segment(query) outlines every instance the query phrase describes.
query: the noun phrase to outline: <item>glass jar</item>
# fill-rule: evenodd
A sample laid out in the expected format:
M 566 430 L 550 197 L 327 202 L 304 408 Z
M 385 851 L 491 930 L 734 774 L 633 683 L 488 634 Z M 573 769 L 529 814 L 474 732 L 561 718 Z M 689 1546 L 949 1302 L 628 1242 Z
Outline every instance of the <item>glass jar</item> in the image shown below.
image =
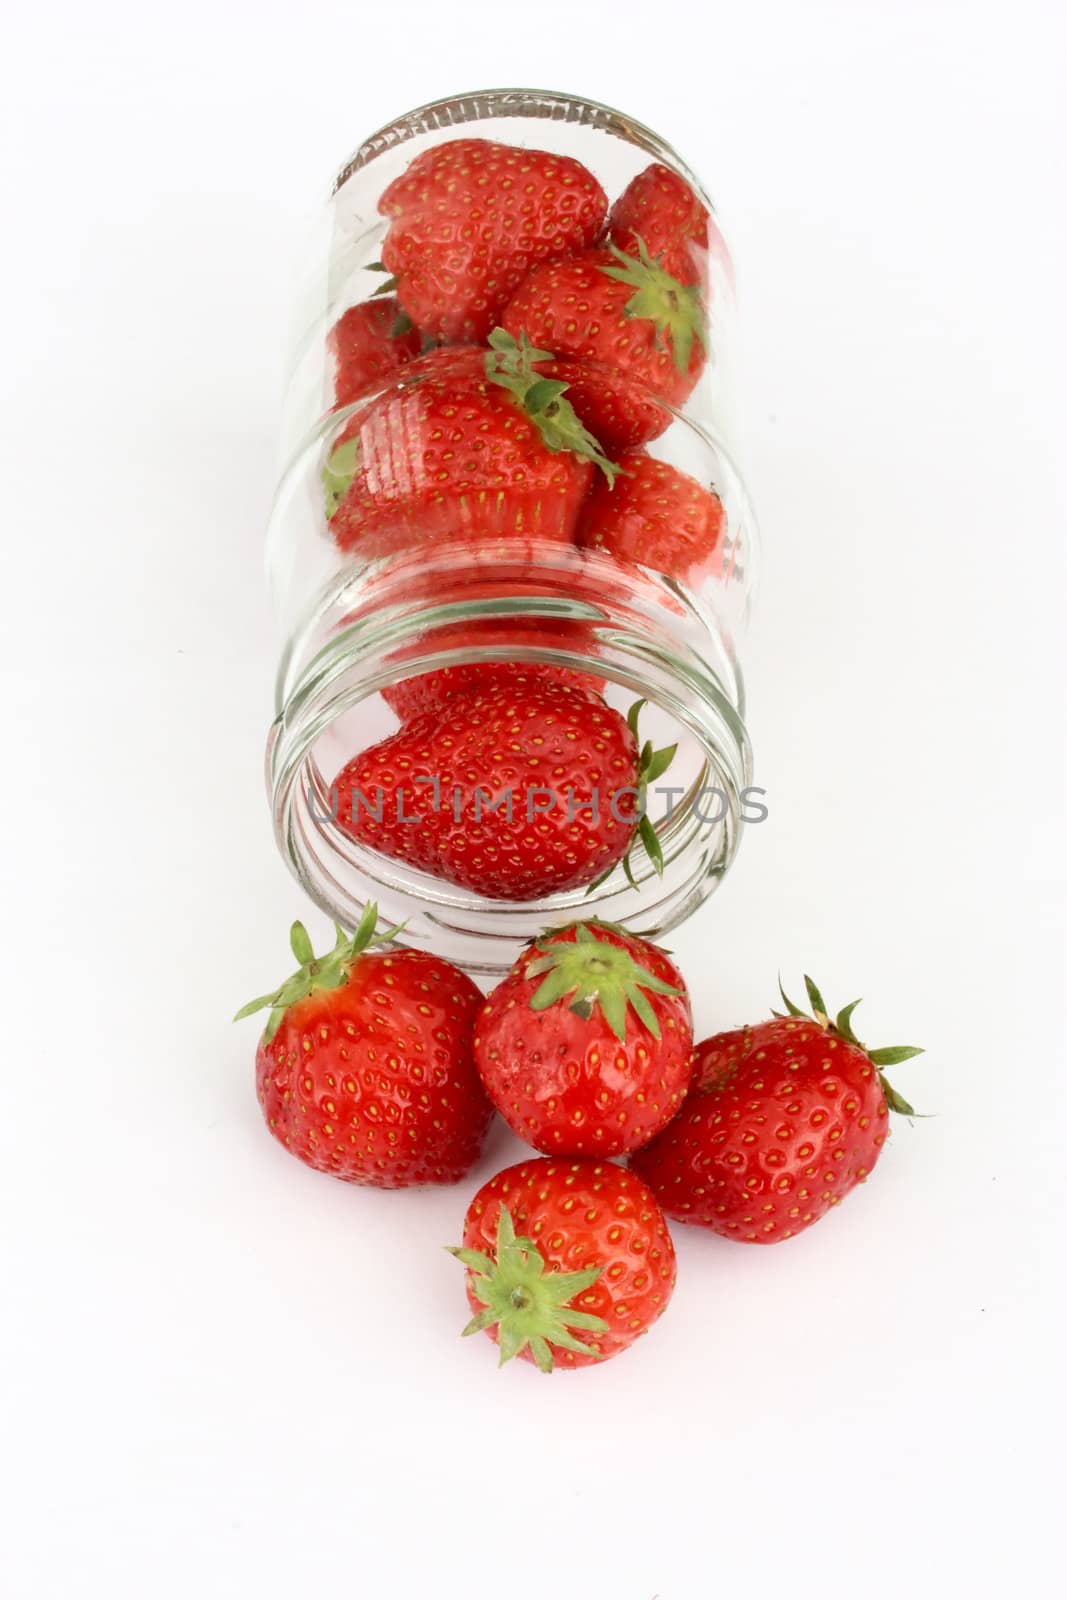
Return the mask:
M 691 913 L 715 887 L 738 848 L 752 774 L 738 652 L 752 595 L 755 531 L 747 494 L 732 457 L 728 357 L 734 293 L 729 256 L 700 183 L 660 138 L 621 113 L 564 95 L 518 90 L 473 94 L 412 111 L 366 141 L 336 179 L 303 300 L 284 413 L 282 470 L 269 532 L 268 571 L 285 638 L 267 760 L 278 846 L 309 896 L 338 922 L 352 927 L 371 898 L 412 944 L 426 943 L 473 972 L 498 973 L 546 923 L 592 914 L 657 937 Z M 635 848 L 603 878 L 520 901 L 417 868 L 356 835 L 336 807 L 336 774 L 399 726 L 382 692 L 440 669 L 494 669 L 502 663 L 596 676 L 607 705 L 622 713 L 641 700 L 639 737 L 678 751 L 642 797 L 658 848 Z M 468 411 L 458 474 L 440 425 L 452 393 L 488 395 Z M 511 464 L 496 473 L 497 445 Z

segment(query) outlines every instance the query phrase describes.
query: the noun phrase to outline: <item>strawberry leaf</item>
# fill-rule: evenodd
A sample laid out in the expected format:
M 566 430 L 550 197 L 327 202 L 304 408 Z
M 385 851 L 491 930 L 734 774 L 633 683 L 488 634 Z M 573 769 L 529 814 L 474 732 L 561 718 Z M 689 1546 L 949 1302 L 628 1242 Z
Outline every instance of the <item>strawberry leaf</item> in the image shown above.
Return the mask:
M 900 1047 L 886 1047 L 867 1052 L 871 1061 L 878 1067 L 892 1066 L 913 1058 L 925 1052 L 919 1047 L 902 1046 Z
M 805 975 L 804 981 L 808 997 L 814 1013 L 814 1019 L 792 1003 L 785 993 L 780 976 L 778 988 L 789 1016 L 815 1022 L 846 1042 L 863 1051 L 878 1070 L 879 1079 L 889 1110 L 908 1116 L 917 1115 L 909 1103 L 893 1089 L 880 1069 L 904 1062 L 924 1053 L 920 1047 L 904 1046 L 886 1047 L 870 1050 L 856 1037 L 850 1020 L 860 1001 L 853 1001 L 839 1012 L 835 1021 L 831 1022 L 820 991 L 811 978 Z M 772 1012 L 773 1016 L 780 1017 L 782 1013 Z
M 372 947 L 392 943 L 401 929 L 396 927 L 377 932 L 378 911 L 375 903 L 369 903 L 354 934 L 349 936 L 337 923 L 335 947 L 323 957 L 316 957 L 307 931 L 299 921 L 293 923 L 290 934 L 291 949 L 299 964 L 298 969 L 272 994 L 259 997 L 243 1006 L 235 1015 L 234 1022 L 269 1007 L 270 1015 L 263 1037 L 266 1044 L 274 1038 L 289 1008 L 319 990 L 335 990 L 347 983 L 352 965 L 364 951 Z
M 610 1030 L 621 1041 L 625 1040 L 628 1008 L 634 1013 L 655 1039 L 660 1037 L 658 1019 L 648 999 L 649 994 L 675 996 L 681 991 L 639 964 L 631 952 L 597 936 L 595 926 L 580 921 L 563 930 L 557 930 L 536 944 L 537 956 L 527 961 L 524 971 L 526 978 L 544 977 L 529 1000 L 530 1008 L 538 1014 L 565 1002 L 572 1013 L 588 1021 L 598 1006 Z M 574 939 L 560 938 L 560 934 L 574 932 Z
M 611 487 L 620 469 L 605 456 L 598 442 L 580 420 L 565 395 L 568 385 L 558 380 L 545 378 L 534 370 L 534 363 L 554 360 L 553 353 L 531 347 L 524 331 L 519 342 L 503 329 L 497 328 L 489 336 L 485 360 L 488 379 L 506 389 L 515 399 L 527 417 L 536 427 L 546 448 L 553 453 L 570 452 L 602 469 Z
M 600 1354 L 596 1346 L 580 1342 L 570 1330 L 574 1327 L 597 1335 L 609 1331 L 604 1319 L 572 1307 L 570 1301 L 590 1288 L 602 1274 L 603 1266 L 572 1272 L 548 1269 L 542 1256 L 523 1238 L 517 1238 L 509 1209 L 501 1205 L 495 1247 L 491 1254 L 457 1248 L 450 1252 L 468 1267 L 468 1289 L 484 1307 L 464 1327 L 463 1336 L 496 1327 L 501 1366 L 528 1348 L 539 1371 L 553 1371 L 553 1347 L 596 1357 Z
M 636 259 L 610 241 L 608 247 L 615 259 L 616 265 L 603 265 L 598 269 L 608 277 L 634 290 L 623 311 L 626 318 L 652 321 L 655 341 L 669 345 L 676 368 L 681 375 L 688 373 L 694 340 L 707 350 L 707 320 L 699 287 L 683 285 L 664 269 L 661 259 L 650 256 L 644 241 L 637 236 L 638 255 Z

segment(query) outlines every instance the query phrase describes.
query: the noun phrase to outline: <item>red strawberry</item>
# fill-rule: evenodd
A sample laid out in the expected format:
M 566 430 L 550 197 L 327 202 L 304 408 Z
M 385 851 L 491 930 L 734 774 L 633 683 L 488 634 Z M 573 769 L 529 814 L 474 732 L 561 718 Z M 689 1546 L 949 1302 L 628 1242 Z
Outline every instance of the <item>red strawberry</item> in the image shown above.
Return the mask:
M 615 927 L 592 920 L 547 933 L 519 958 L 508 975 L 485 1001 L 475 1026 L 475 1061 L 492 1100 L 514 1131 L 536 1148 L 550 1154 L 611 1156 L 634 1150 L 653 1138 L 675 1115 L 689 1086 L 693 1053 L 691 1011 L 683 978 L 665 953 L 655 945 Z
M 646 1187 L 628 1171 L 609 1163 L 531 1159 L 500 1172 L 477 1192 L 466 1214 L 463 1247 L 452 1251 L 465 1267 L 468 1301 L 475 1314 L 463 1334 L 485 1331 L 500 1348 L 500 1364 L 516 1356 L 534 1363 L 542 1372 L 587 1366 L 619 1354 L 645 1333 L 664 1311 L 676 1286 L 676 1255 L 664 1215 Z
M 664 574 L 696 584 L 712 572 L 721 569 L 725 512 L 719 496 L 673 466 L 636 451 L 619 457 L 619 476 L 609 492 L 597 484 L 583 507 L 576 538 L 580 546 L 602 549 L 627 562 L 636 562 Z
M 383 690 L 383 699 L 404 723 L 429 712 L 441 718 L 447 705 L 461 696 L 473 694 L 483 695 L 499 689 L 514 697 L 546 687 L 554 687 L 583 695 L 599 697 L 604 689 L 604 679 L 550 664 L 522 662 L 479 662 L 444 668 L 404 680 Z
M 699 289 L 679 283 L 644 252 L 636 260 L 613 244 L 534 269 L 504 312 L 502 326 L 517 339 L 525 333 L 532 345 L 553 351 L 557 359 L 580 357 L 581 369 L 554 367 L 553 374 L 569 384 L 568 398 L 588 428 L 593 415 L 604 428 L 605 415 L 619 414 L 618 432 L 602 443 L 609 451 L 646 442 L 666 429 L 671 417 L 656 401 L 680 408 L 692 391 L 705 365 L 706 319 Z
M 635 177 L 612 207 L 608 222 L 607 238 L 630 255 L 639 256 L 641 246 L 683 285 L 705 284 L 707 276 L 709 211 L 686 182 L 667 167 L 655 162 Z
M 440 713 L 442 706 L 460 695 L 485 692 L 499 686 L 515 694 L 540 685 L 554 685 L 600 698 L 605 686 L 605 679 L 557 665 L 506 659 L 492 661 L 484 659 L 419 674 L 389 686 L 382 691 L 384 700 L 404 723 L 432 709 Z M 435 630 L 428 643 L 434 652 L 459 649 L 506 652 L 560 646 L 584 653 L 590 644 L 584 632 L 563 620 L 530 618 L 481 621 Z
M 483 996 L 464 973 L 443 959 L 412 949 L 371 950 L 392 935 L 375 936 L 376 908 L 371 904 L 351 939 L 338 929 L 335 950 L 317 959 L 302 924 L 294 923 L 290 942 L 300 969 L 275 992 L 243 1007 L 238 1018 L 269 1006 L 271 1014 L 257 1052 L 257 1091 L 267 1124 L 278 1141 L 307 1165 L 351 1182 L 385 1188 L 459 1181 L 477 1158 L 493 1112 L 471 1060 L 472 1023 Z
M 544 683 L 520 693 L 506 686 L 451 701 L 446 721 L 436 708 L 409 722 L 395 734 L 348 762 L 335 780 L 336 817 L 347 833 L 378 851 L 446 881 L 495 899 L 528 901 L 589 884 L 609 871 L 628 853 L 637 831 L 659 868 L 663 862 L 650 820 L 639 817 L 643 787 L 664 771 L 674 752 L 637 748 L 635 707 L 629 723 L 601 701 Z
M 666 1130 L 634 1158 L 633 1164 L 670 1216 L 705 1227 L 734 1240 L 765 1244 L 783 1241 L 808 1228 L 870 1174 L 880 1156 L 888 1128 L 888 1110 L 913 1114 L 886 1081 L 880 1069 L 922 1053 L 909 1046 L 868 1051 L 855 1037 L 850 1024 L 855 1001 L 831 1023 L 818 990 L 806 979 L 814 1020 L 786 1000 L 789 1015 L 714 1037 L 698 1047 L 692 1089 L 680 1114 Z
M 568 400 L 582 423 L 612 457 L 644 444 L 662 434 L 673 419 L 659 402 L 649 398 L 648 388 L 599 361 L 565 357 L 538 362 L 538 371 L 545 376 L 566 384 Z
M 451 537 L 485 538 L 521 535 L 568 542 L 597 462 L 610 477 L 614 470 L 562 396 L 565 385 L 542 378 L 514 341 L 490 351 L 434 350 L 403 370 L 392 389 L 355 414 L 323 471 L 331 532 L 341 549 L 376 557 L 420 543 Z
M 394 297 L 372 299 L 349 308 L 330 331 L 327 342 L 335 364 L 334 403 L 338 406 L 347 405 L 402 366 L 420 355 L 421 341 L 419 334 L 402 314 Z
M 383 265 L 395 276 L 399 301 L 418 328 L 430 336 L 452 342 L 482 342 L 498 321 L 501 310 L 533 265 L 590 246 L 601 234 L 607 203 L 603 190 L 586 168 L 572 158 L 464 137 L 422 152 L 382 194 L 378 210 L 392 220 L 382 250 Z

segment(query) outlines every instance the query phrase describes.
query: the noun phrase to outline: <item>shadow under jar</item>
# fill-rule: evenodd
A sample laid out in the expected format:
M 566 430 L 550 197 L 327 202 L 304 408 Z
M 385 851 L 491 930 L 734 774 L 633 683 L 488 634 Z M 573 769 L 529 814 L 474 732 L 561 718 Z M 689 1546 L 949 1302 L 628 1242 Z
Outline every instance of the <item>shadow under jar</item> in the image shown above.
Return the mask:
M 372 898 L 410 944 L 431 946 L 469 970 L 496 974 L 547 924 L 594 915 L 649 935 L 662 935 L 703 903 L 737 851 L 751 770 L 738 651 L 752 594 L 755 532 L 747 495 L 731 455 L 726 364 L 733 299 L 731 264 L 705 192 L 663 141 L 620 112 L 558 94 L 513 90 L 468 95 L 413 111 L 366 141 L 338 176 L 309 282 L 286 402 L 282 472 L 271 522 L 267 566 L 285 635 L 267 772 L 279 847 L 311 899 L 348 927 Z M 384 848 L 338 801 L 338 777 L 400 728 L 414 681 L 446 686 L 423 732 L 494 719 L 498 696 L 551 693 L 624 716 L 640 701 L 638 746 L 677 747 L 671 763 L 622 809 L 635 830 L 630 852 L 604 875 L 519 899 L 505 879 L 465 883 L 427 866 L 421 849 Z M 526 812 L 524 850 L 573 828 L 581 849 L 584 810 L 559 792 L 558 814 Z M 465 849 L 494 827 L 492 802 L 474 818 L 457 793 L 437 795 Z M 489 761 L 477 777 L 499 803 Z M 614 806 L 605 775 L 597 805 Z

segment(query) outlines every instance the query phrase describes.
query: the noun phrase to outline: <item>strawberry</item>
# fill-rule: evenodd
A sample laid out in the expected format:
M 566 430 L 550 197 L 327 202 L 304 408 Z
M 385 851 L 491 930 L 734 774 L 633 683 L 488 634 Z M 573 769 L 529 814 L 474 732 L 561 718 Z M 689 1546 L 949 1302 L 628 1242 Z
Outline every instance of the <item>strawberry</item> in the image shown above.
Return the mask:
M 332 328 L 327 339 L 328 347 L 334 359 L 334 403 L 338 406 L 348 405 L 399 368 L 417 358 L 421 349 L 421 337 L 401 312 L 395 297 L 372 299 L 349 308 Z
M 441 668 L 402 680 L 383 689 L 383 698 L 403 723 L 433 709 L 440 713 L 445 703 L 461 695 L 488 691 L 497 686 L 518 694 L 541 685 L 553 685 L 600 698 L 605 686 L 605 679 L 554 664 L 506 659 L 482 660 Z M 580 628 L 571 628 L 564 619 L 517 618 L 488 619 L 435 630 L 429 642 L 434 652 L 462 649 L 507 653 L 526 648 L 569 647 L 580 653 L 588 650 L 589 642 Z
M 615 368 L 598 361 L 564 357 L 538 363 L 538 371 L 546 377 L 565 383 L 569 402 L 582 423 L 612 457 L 642 445 L 663 433 L 672 418 L 658 401 L 649 398 L 647 389 Z
M 634 1156 L 633 1167 L 649 1185 L 669 1215 L 739 1241 L 770 1245 L 793 1237 L 821 1218 L 873 1170 L 886 1139 L 889 1109 L 911 1116 L 911 1107 L 888 1085 L 881 1068 L 922 1053 L 910 1046 L 869 1051 L 856 1038 L 851 1028 L 852 1002 L 831 1022 L 817 987 L 805 979 L 814 1017 L 804 1013 L 783 996 L 789 1015 L 713 1037 L 698 1047 L 692 1088 L 681 1113 L 659 1137 Z
M 719 496 L 676 468 L 638 451 L 619 456 L 619 477 L 609 493 L 597 484 L 583 507 L 576 536 L 578 545 L 605 550 L 622 561 L 636 562 L 668 576 L 696 584 L 721 567 L 725 512 Z
M 391 220 L 381 255 L 384 267 L 393 274 L 400 303 L 422 333 L 451 343 L 484 341 L 512 294 L 534 265 L 590 246 L 600 235 L 607 208 L 606 195 L 590 172 L 576 160 L 547 152 L 518 148 L 480 139 L 461 138 L 422 152 L 382 194 L 378 210 Z
M 475 1028 L 475 1061 L 490 1097 L 514 1132 L 538 1149 L 554 1155 L 612 1156 L 637 1149 L 655 1136 L 678 1111 L 690 1082 L 693 1053 L 691 1010 L 683 978 L 666 954 L 657 946 L 623 930 L 594 920 L 550 931 L 525 951 L 481 1008 Z
M 669 1304 L 676 1280 L 675 1252 L 664 1214 L 643 1183 L 631 1173 L 610 1163 L 531 1159 L 504 1169 L 480 1188 L 466 1214 L 462 1246 L 451 1251 L 466 1268 L 467 1299 L 475 1315 L 463 1331 L 466 1336 L 484 1330 L 500 1349 L 500 1365 L 516 1356 L 534 1363 L 543 1372 L 588 1366 L 621 1353 L 650 1328 Z
M 351 938 L 338 928 L 335 949 L 317 959 L 303 925 L 294 923 L 290 943 L 299 968 L 278 990 L 243 1007 L 238 1018 L 269 1007 L 270 1016 L 256 1055 L 257 1092 L 268 1127 L 282 1145 L 309 1166 L 351 1182 L 385 1188 L 459 1181 L 477 1159 L 493 1112 L 471 1060 L 472 1023 L 483 996 L 464 973 L 441 958 L 411 949 L 374 950 L 393 933 L 375 934 L 377 911 L 371 904 Z
M 644 786 L 665 771 L 674 749 L 655 753 L 647 742 L 640 750 L 635 733 L 638 705 L 628 720 L 595 698 L 543 683 L 519 692 L 505 685 L 450 701 L 447 721 L 435 707 L 349 762 L 334 781 L 333 794 L 339 826 L 366 845 L 441 879 L 495 899 L 528 901 L 588 884 L 609 872 L 630 850 L 637 832 L 660 869 L 663 864 L 651 821 L 640 816 Z
M 569 542 L 596 463 L 610 478 L 615 472 L 563 396 L 565 384 L 543 378 L 532 366 L 533 353 L 505 337 L 489 350 L 435 350 L 403 369 L 392 388 L 355 414 L 328 459 L 323 475 L 331 533 L 341 549 L 375 557 L 442 538 L 523 535 Z
M 469 663 L 425 673 L 389 686 L 382 691 L 383 698 L 401 721 L 406 723 L 428 712 L 442 718 L 447 704 L 465 695 L 489 693 L 498 688 L 514 697 L 543 687 L 564 689 L 585 696 L 600 697 L 604 688 L 604 679 L 550 664 L 504 661 Z
M 706 283 L 709 211 L 693 190 L 682 178 L 663 165 L 655 162 L 635 177 L 614 204 L 608 219 L 607 239 L 628 254 L 639 258 L 642 246 L 680 283 L 688 286 Z
M 578 357 L 580 369 L 553 367 L 550 375 L 569 384 L 568 400 L 590 431 L 593 417 L 603 430 L 608 419 L 615 416 L 616 429 L 599 437 L 608 451 L 642 444 L 665 430 L 672 417 L 657 401 L 679 408 L 690 395 L 705 365 L 706 321 L 700 289 L 679 283 L 642 248 L 637 259 L 611 244 L 533 270 L 504 311 L 502 327 L 516 339 L 525 334 L 532 345 L 552 350 L 558 361 Z

